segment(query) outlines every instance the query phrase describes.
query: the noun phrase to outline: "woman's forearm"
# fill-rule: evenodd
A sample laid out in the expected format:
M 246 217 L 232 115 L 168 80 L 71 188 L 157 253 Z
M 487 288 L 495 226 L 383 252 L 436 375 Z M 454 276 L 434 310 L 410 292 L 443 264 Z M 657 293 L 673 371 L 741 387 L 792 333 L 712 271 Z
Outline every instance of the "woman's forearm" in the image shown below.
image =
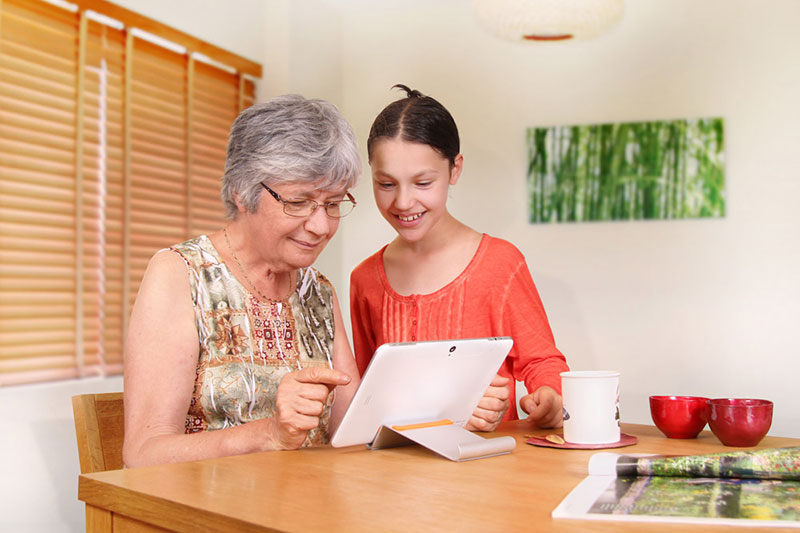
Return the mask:
M 226 456 L 282 449 L 275 437 L 275 422 L 273 418 L 266 418 L 225 429 L 186 434 L 167 433 L 135 439 L 126 439 L 123 449 L 123 460 L 126 467 L 136 467 L 167 463 L 191 461 Z

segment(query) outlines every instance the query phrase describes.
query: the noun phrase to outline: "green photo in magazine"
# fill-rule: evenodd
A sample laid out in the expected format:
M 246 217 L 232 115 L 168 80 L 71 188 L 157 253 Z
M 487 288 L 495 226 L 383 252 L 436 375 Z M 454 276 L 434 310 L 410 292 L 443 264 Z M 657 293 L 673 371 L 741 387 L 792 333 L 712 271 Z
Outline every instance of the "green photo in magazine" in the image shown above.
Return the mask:
M 702 455 L 678 456 L 632 456 L 620 455 L 616 460 L 616 475 L 620 477 L 631 476 L 709 477 L 714 478 L 773 479 L 800 480 L 800 447 L 789 447 L 733 452 L 726 452 Z
M 691 456 L 642 456 L 599 453 L 592 456 L 588 466 L 589 474 L 561 503 L 551 514 L 556 518 L 579 518 L 597 520 L 613 520 L 748 525 L 800 526 L 800 447 L 737 451 Z
M 800 482 L 757 479 L 727 479 L 648 477 L 625 477 L 616 479 L 589 509 L 589 513 L 635 515 L 771 520 L 800 521 Z

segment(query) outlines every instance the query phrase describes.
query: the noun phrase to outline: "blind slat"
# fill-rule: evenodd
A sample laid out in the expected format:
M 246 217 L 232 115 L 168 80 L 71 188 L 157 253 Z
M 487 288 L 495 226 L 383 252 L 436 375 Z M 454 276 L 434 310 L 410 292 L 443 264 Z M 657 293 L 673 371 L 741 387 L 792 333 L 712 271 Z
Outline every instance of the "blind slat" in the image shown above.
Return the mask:
M 24 105 L 18 106 L 13 102 L 0 97 L 0 122 L 4 124 L 33 132 L 39 132 L 66 137 L 71 137 L 74 129 L 74 115 L 59 113 L 50 113 L 44 108 Z

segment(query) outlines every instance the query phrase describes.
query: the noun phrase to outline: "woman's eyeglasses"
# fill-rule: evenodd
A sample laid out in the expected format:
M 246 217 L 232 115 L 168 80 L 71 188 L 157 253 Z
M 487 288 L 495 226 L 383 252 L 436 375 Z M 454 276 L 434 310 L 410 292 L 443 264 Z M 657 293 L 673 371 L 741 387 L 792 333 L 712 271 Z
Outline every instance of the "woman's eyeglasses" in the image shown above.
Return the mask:
M 291 201 L 282 199 L 278 194 L 262 182 L 261 184 L 275 199 L 283 204 L 284 213 L 290 216 L 299 217 L 307 217 L 313 214 L 319 206 L 324 207 L 325 213 L 332 218 L 341 218 L 352 212 L 356 204 L 355 198 L 348 192 L 345 199 L 329 202 L 322 204 L 312 200 L 297 200 Z

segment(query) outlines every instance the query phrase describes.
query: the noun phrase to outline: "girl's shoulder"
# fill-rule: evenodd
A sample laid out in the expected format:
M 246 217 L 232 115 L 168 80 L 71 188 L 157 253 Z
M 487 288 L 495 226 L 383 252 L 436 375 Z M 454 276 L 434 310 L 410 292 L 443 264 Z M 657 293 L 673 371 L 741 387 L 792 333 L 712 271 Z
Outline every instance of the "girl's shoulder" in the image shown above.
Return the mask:
M 493 262 L 507 262 L 513 264 L 517 264 L 521 261 L 525 261 L 525 258 L 521 251 L 512 243 L 503 239 L 485 234 L 481 248 L 484 248 L 484 258 Z
M 351 284 L 356 283 L 360 283 L 368 279 L 376 279 L 380 276 L 380 272 L 382 267 L 382 259 L 384 251 L 388 245 L 384 245 L 383 247 L 360 262 L 351 272 Z
M 470 275 L 471 281 L 488 291 L 496 295 L 505 295 L 515 279 L 525 279 L 530 277 L 528 266 L 524 255 L 515 245 L 506 240 L 485 235 L 481 248 L 482 252 L 476 261 Z

